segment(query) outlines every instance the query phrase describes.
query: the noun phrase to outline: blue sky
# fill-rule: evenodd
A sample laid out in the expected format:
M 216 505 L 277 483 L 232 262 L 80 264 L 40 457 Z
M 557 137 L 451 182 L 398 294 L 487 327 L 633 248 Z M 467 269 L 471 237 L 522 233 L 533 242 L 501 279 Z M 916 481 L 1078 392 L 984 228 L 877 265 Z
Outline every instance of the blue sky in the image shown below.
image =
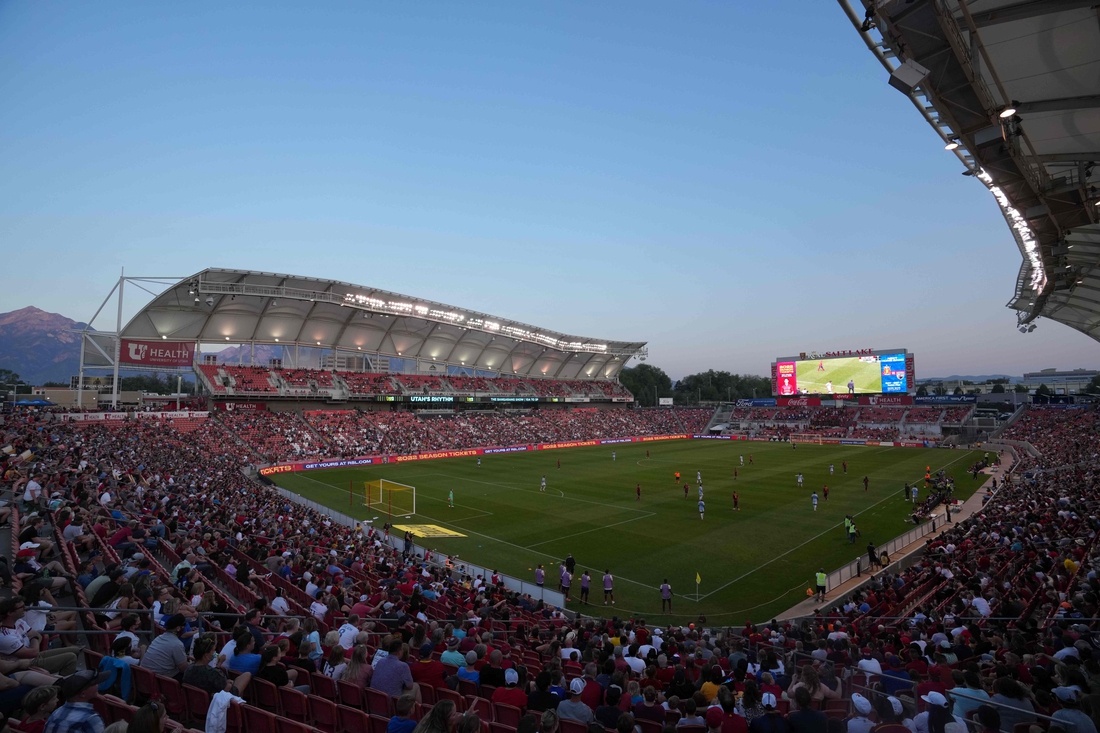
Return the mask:
M 772 358 L 805 350 L 906 347 L 917 353 L 917 375 L 1006 372 L 1096 365 L 1096 343 L 1049 320 L 1025 338 L 1016 331 L 1008 302 L 1021 259 L 992 197 L 962 170 L 904 96 L 887 86 L 885 75 L 835 3 L 799 0 L 786 3 L 505 3 L 277 4 L 1 3 L 0 19 L 0 254 L 10 268 L 0 293 L 0 312 L 31 304 L 81 320 L 90 316 L 119 273 L 184 276 L 207 267 L 232 267 L 336 278 L 447 302 L 579 335 L 650 342 L 651 361 L 677 376 L 708 368 L 764 374 Z

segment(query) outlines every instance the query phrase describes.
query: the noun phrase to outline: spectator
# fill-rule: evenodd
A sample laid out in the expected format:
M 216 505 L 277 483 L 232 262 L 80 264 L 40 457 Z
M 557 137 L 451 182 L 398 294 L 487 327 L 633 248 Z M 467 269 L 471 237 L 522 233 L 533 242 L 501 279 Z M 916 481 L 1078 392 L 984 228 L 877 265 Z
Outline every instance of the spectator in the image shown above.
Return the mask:
M 526 707 L 527 701 L 527 695 L 523 689 L 519 688 L 520 678 L 518 671 L 515 669 L 507 669 L 504 674 L 505 682 L 505 686 L 496 688 L 493 693 L 491 698 L 492 702 L 510 705 L 521 709 L 522 710 Z
M 749 729 L 751 733 L 789 733 L 791 729 L 787 719 L 778 712 L 776 696 L 769 692 L 762 695 L 761 703 L 765 711 L 765 715 L 754 719 Z
M 581 700 L 581 696 L 585 689 L 586 684 L 584 678 L 576 678 L 571 681 L 569 689 L 570 694 L 569 699 L 563 701 L 556 707 L 557 715 L 560 719 L 573 720 L 586 725 L 595 719 L 593 710 Z
M 140 662 L 142 668 L 163 676 L 178 680 L 182 679 L 183 672 L 187 669 L 187 655 L 181 637 L 187 621 L 182 614 L 177 614 L 170 617 L 165 623 L 165 631 L 154 639 L 146 650 Z
M 401 695 L 394 704 L 395 715 L 391 717 L 387 724 L 386 733 L 412 733 L 417 726 L 417 722 L 411 718 L 416 701 L 414 697 L 410 695 Z
M 101 733 L 104 723 L 90 702 L 98 696 L 98 686 L 111 675 L 107 672 L 99 673 L 85 669 L 60 679 L 57 685 L 61 696 L 66 702 L 52 712 L 44 727 L 43 733 Z

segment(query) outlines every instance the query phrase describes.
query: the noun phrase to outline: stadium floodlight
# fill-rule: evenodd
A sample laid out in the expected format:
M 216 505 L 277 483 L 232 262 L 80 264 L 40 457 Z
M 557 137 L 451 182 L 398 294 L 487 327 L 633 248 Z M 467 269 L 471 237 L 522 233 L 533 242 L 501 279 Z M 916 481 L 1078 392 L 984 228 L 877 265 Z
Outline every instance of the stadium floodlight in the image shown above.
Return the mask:
M 960 142 L 955 138 L 951 138 L 945 146 L 945 150 L 952 151 L 960 147 Z
M 208 296 L 206 300 L 206 304 L 209 306 L 213 306 L 214 301 L 212 296 Z
M 1001 119 L 1006 119 L 1010 118 L 1016 114 L 1017 110 L 1017 102 L 1013 101 L 1012 103 L 1007 106 L 998 114 Z
M 201 300 L 199 296 L 197 294 L 194 301 L 196 305 L 200 304 Z
M 907 95 L 912 94 L 916 87 L 920 85 L 929 74 L 929 70 L 910 58 L 897 67 L 891 74 L 888 84 Z

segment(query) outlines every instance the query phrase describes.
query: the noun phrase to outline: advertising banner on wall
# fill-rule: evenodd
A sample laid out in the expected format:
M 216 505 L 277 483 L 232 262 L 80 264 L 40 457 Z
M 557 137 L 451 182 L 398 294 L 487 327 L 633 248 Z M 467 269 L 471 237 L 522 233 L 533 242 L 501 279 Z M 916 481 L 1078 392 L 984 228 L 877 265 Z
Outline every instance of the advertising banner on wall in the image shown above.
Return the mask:
M 267 404 L 264 402 L 215 402 L 214 407 L 215 411 L 241 412 L 246 411 L 267 411 Z
M 783 407 L 796 407 L 817 406 L 821 406 L 822 402 L 821 398 L 808 398 L 804 397 L 798 398 L 785 398 L 781 397 L 776 399 L 776 405 Z
M 859 405 L 874 406 L 910 405 L 914 404 L 914 398 L 904 395 L 873 395 L 869 396 L 859 396 L 858 401 Z
M 926 396 L 918 396 L 914 398 L 915 404 L 963 404 L 974 403 L 978 400 L 976 395 L 930 395 Z
M 195 351 L 195 342 L 151 341 L 143 341 L 127 339 L 122 339 L 121 346 L 120 363 L 153 367 L 187 367 L 192 365 Z

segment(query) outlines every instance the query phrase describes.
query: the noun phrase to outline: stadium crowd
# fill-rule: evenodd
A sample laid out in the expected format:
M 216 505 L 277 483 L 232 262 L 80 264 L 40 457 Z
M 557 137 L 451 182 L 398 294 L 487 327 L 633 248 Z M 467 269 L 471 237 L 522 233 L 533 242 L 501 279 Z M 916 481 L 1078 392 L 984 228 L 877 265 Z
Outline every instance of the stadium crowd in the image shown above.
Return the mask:
M 590 729 L 632 733 L 935 733 L 1053 730 L 1094 733 L 1100 718 L 1100 648 L 1095 630 L 1100 579 L 1096 572 L 1098 411 L 1036 409 L 1013 429 L 1042 453 L 1000 486 L 977 514 L 929 540 L 924 557 L 914 566 L 877 572 L 865 587 L 800 620 L 710 629 L 703 618 L 690 625 L 650 625 L 644 618 L 565 618 L 560 610 L 503 588 L 497 576 L 469 578 L 456 558 L 407 556 L 381 530 L 345 527 L 245 478 L 239 448 L 216 428 L 180 434 L 170 422 L 60 423 L 47 414 L 9 417 L 3 426 L 3 488 L 14 553 L 3 579 L 15 595 L 0 600 L 0 711 L 13 731 L 100 733 L 105 722 L 126 721 L 134 733 L 205 723 L 207 733 L 306 729 L 416 733 L 582 733 Z M 108 632 L 89 636 L 86 650 L 63 632 L 78 629 Z M 108 611 L 50 612 L 61 605 Z

